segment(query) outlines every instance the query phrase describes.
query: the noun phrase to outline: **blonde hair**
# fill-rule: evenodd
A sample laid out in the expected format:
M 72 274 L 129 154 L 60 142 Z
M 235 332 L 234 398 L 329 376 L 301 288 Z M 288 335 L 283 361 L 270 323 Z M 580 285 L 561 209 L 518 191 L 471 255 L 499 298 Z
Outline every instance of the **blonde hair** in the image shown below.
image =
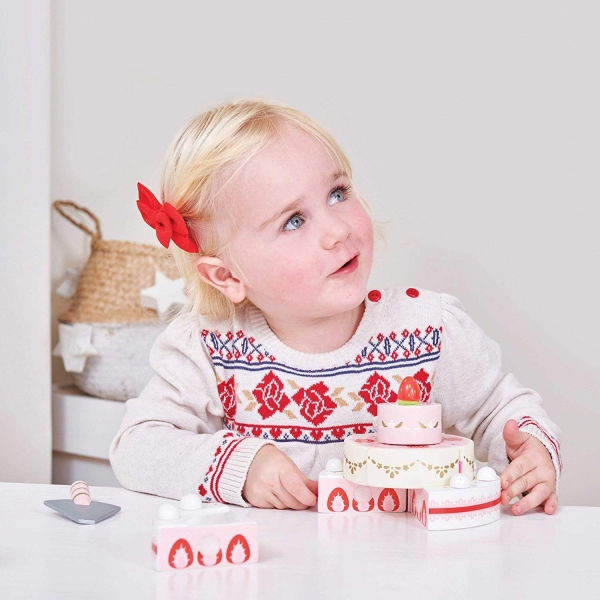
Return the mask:
M 216 228 L 219 216 L 219 194 L 224 186 L 223 178 L 231 179 L 252 157 L 269 143 L 277 132 L 277 125 L 283 123 L 294 125 L 311 135 L 334 157 L 352 182 L 352 170 L 349 161 L 333 137 L 311 118 L 300 111 L 277 101 L 266 99 L 244 98 L 214 107 L 189 121 L 176 137 L 167 152 L 163 168 L 160 187 L 161 201 L 171 203 L 188 222 L 199 247 L 198 254 L 188 253 L 171 244 L 173 254 L 187 289 L 187 305 L 182 309 L 232 321 L 236 307 L 225 295 L 198 276 L 195 265 L 199 256 L 218 256 L 226 250 L 227 242 Z

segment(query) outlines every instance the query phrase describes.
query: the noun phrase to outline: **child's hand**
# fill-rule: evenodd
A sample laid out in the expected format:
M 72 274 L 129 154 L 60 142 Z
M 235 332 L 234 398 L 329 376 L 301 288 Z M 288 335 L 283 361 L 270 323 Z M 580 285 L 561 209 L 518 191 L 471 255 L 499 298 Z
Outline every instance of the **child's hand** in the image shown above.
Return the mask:
M 558 504 L 555 481 L 556 473 L 548 451 L 542 443 L 534 437 L 519 430 L 517 422 L 511 419 L 505 425 L 503 431 L 507 454 L 512 461 L 501 475 L 501 503 L 507 506 L 512 498 L 527 491 L 527 495 L 512 506 L 512 514 L 517 515 L 522 514 L 543 503 L 546 514 L 554 514 Z
M 310 480 L 303 474 L 289 457 L 273 445 L 265 445 L 259 450 L 251 463 L 243 489 L 243 497 L 255 507 L 284 509 L 289 508 L 299 510 L 305 509 L 316 504 L 318 486 L 317 482 Z

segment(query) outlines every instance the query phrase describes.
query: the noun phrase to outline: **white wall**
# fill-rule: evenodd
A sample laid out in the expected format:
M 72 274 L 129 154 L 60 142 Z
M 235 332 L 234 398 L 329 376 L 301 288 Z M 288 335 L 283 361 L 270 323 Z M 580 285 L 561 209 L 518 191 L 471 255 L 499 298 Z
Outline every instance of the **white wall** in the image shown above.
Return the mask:
M 598 219 L 599 89 L 597 26 L 600 10 L 595 2 L 404 2 L 384 3 L 315 2 L 287 3 L 265 0 L 249 3 L 103 1 L 86 3 L 58 0 L 53 3 L 53 154 L 52 197 L 70 198 L 91 208 L 101 219 L 106 238 L 155 242 L 152 231 L 143 224 L 135 205 L 137 180 L 157 190 L 161 160 L 172 137 L 189 118 L 216 103 L 240 96 L 264 95 L 278 98 L 311 114 L 336 136 L 354 164 L 358 186 L 380 219 L 389 220 L 387 249 L 373 269 L 372 286 L 408 284 L 452 293 L 460 298 L 474 319 L 503 347 L 506 367 L 545 398 L 547 410 L 563 429 L 565 471 L 559 494 L 563 503 L 600 506 L 600 484 L 594 476 L 600 418 L 598 363 L 600 331 L 596 305 L 600 293 L 595 238 Z M 58 282 L 66 265 L 83 262 L 88 247 L 82 233 L 53 218 L 53 280 Z M 54 315 L 63 309 L 54 301 Z
M 2 3 L 0 13 L 0 481 L 49 483 L 51 471 L 50 384 L 50 243 L 50 215 L 50 0 L 29 0 Z

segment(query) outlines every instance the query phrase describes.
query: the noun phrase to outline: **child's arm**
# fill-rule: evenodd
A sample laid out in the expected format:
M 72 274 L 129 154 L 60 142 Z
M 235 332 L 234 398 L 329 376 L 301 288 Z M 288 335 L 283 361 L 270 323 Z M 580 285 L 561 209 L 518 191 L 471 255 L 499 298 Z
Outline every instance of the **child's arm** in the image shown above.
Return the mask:
M 516 515 L 518 505 L 525 511 L 542 503 L 546 504 L 547 512 L 552 512 L 557 502 L 555 493 L 562 466 L 560 451 L 560 432 L 542 407 L 542 399 L 534 390 L 522 387 L 513 375 L 503 373 L 500 349 L 465 312 L 460 302 L 449 294 L 441 294 L 443 331 L 442 348 L 432 391 L 433 399 L 442 403 L 444 427 L 448 432 L 473 438 L 477 459 L 488 461 L 490 466 L 502 474 L 503 504 L 508 503 L 507 495 L 513 496 L 528 490 L 531 494 L 512 507 Z M 508 424 L 513 419 L 517 424 Z
M 223 429 L 223 407 L 219 397 L 215 375 L 200 334 L 200 326 L 197 318 L 186 316 L 177 319 L 159 336 L 151 352 L 150 363 L 156 374 L 137 399 L 128 400 L 125 419 L 110 448 L 111 464 L 118 479 L 125 488 L 177 499 L 185 493 L 197 490 L 205 502 L 213 500 L 248 506 L 242 492 L 248 470 L 257 452 L 271 441 L 241 436 Z

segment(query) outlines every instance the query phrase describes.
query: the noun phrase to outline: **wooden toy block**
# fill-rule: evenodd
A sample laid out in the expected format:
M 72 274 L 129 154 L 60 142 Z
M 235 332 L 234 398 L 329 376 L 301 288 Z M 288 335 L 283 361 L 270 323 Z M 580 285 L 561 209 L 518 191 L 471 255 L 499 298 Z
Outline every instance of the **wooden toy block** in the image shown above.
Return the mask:
M 157 570 L 170 570 L 256 563 L 258 559 L 258 526 L 256 522 L 237 519 L 226 505 L 203 503 L 197 494 L 186 494 L 181 499 L 178 506 L 171 504 L 164 504 L 158 509 L 153 526 L 152 549 Z
M 446 530 L 468 528 L 492 523 L 500 518 L 500 500 L 501 490 L 500 479 L 492 468 L 486 467 L 479 469 L 476 480 L 471 481 L 463 474 L 453 475 L 449 486 L 409 490 L 409 511 L 429 530 Z
M 318 511 L 322 513 L 333 512 L 406 512 L 407 491 L 402 489 L 380 488 L 356 484 L 344 478 L 341 459 L 334 458 L 329 460 L 325 469 L 319 474 L 318 483 Z

